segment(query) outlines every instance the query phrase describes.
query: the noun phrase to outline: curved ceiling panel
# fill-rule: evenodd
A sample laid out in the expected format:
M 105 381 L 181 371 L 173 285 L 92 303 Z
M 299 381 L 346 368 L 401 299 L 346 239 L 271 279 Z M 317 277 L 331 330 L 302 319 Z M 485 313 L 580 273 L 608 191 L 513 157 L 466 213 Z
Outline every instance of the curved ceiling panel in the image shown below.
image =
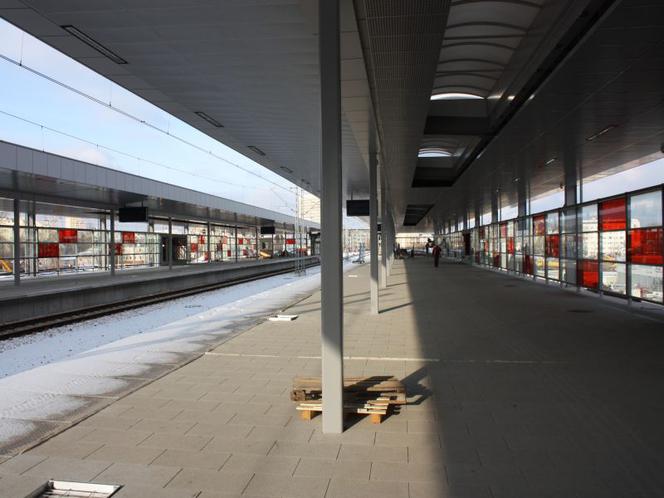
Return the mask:
M 544 0 L 538 2 L 496 1 L 476 1 L 455 3 L 450 13 L 449 20 L 449 24 L 467 23 L 472 22 L 483 21 L 488 19 L 499 20 L 509 19 L 510 23 L 524 27 L 529 27 L 539 10 Z
M 490 61 L 496 64 L 504 65 L 508 63 L 512 55 L 512 49 L 483 44 L 463 44 L 465 45 L 456 46 L 443 49 L 439 61 L 443 62 L 447 60 L 472 59 L 486 61 Z

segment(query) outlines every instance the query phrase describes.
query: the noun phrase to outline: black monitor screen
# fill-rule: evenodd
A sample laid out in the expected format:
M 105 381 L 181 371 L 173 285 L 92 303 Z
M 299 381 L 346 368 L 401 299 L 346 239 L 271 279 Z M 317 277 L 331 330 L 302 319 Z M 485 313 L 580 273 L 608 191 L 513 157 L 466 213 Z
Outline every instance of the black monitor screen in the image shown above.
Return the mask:
M 148 207 L 124 207 L 118 209 L 118 217 L 120 222 L 148 222 Z
M 370 214 L 369 200 L 367 199 L 365 200 L 346 200 L 346 206 L 347 216 L 369 216 Z

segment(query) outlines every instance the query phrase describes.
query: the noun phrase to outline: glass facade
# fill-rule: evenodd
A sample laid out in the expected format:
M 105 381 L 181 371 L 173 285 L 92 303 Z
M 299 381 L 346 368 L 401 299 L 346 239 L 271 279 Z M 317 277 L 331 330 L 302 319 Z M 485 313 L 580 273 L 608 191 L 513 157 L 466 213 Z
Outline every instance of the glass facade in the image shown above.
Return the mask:
M 611 294 L 663 304 L 664 229 L 662 225 L 663 215 L 663 196 L 662 185 L 645 190 L 574 206 L 568 206 L 547 212 L 496 223 L 487 223 L 469 230 L 443 235 L 442 248 L 448 255 L 458 257 L 464 254 L 463 235 L 469 236 L 471 260 L 477 264 L 572 285 L 577 285 Z
M 155 218 L 143 223 L 122 223 L 115 219 L 114 236 L 111 242 L 110 215 L 108 211 L 23 201 L 20 205 L 20 273 L 22 278 L 87 272 L 110 271 L 112 256 L 117 270 L 154 267 L 169 264 L 169 238 L 172 246 L 171 262 L 175 265 L 233 261 L 237 260 L 310 254 L 307 234 L 277 229 L 276 235 L 270 236 L 270 252 L 258 251 L 257 227 L 238 227 L 232 226 L 196 221 L 172 220 L 170 236 L 168 219 Z M 0 198 L 0 279 L 14 278 L 14 223 L 13 200 Z M 277 252 L 272 252 L 272 239 Z

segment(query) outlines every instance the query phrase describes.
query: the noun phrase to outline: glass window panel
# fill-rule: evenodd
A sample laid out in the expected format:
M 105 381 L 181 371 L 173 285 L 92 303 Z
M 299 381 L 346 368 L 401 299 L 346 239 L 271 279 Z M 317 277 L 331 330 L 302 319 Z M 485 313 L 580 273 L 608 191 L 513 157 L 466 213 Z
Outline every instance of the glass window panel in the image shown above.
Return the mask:
M 581 255 L 582 259 L 598 259 L 598 233 L 585 233 L 580 236 L 581 238 Z
M 12 243 L 13 241 L 13 228 L 4 227 L 0 227 L 0 242 L 7 242 Z
M 601 202 L 599 205 L 600 227 L 601 231 L 620 230 L 624 230 L 626 227 L 626 203 L 625 198 L 619 198 Z
M 631 279 L 631 290 L 630 295 L 636 298 L 643 299 L 663 303 L 663 271 L 661 266 L 652 266 L 630 265 Z
M 91 243 L 93 240 L 93 231 L 85 230 L 80 230 L 82 231 L 78 231 L 78 242 L 85 243 Z
M 599 283 L 598 261 L 593 261 L 583 260 L 578 262 L 577 269 L 577 281 L 579 285 L 590 288 L 597 288 Z
M 546 228 L 545 219 L 545 215 L 539 215 L 533 217 L 533 235 L 545 235 Z
M 544 277 L 545 275 L 545 258 L 543 257 L 536 256 L 535 258 L 534 256 L 535 274 L 538 276 Z
M 0 243 L 0 258 L 7 260 L 11 260 L 13 257 L 13 244 L 4 243 Z M 0 267 L 4 267 L 6 265 L 11 265 L 10 261 L 3 261 L 5 262 L 0 261 Z
M 632 196 L 630 200 L 630 228 L 639 228 L 662 225 L 662 195 L 661 191 L 656 191 Z
M 508 268 L 507 267 L 507 255 L 503 253 L 502 255 L 501 253 L 501 262 L 500 267 L 504 269 Z
M 626 255 L 626 235 L 624 231 L 620 231 L 616 232 L 601 232 L 601 239 L 602 259 L 606 261 L 611 261 L 624 262 Z
M 562 273 L 562 280 L 567 283 L 576 284 L 577 280 L 577 276 L 576 271 L 577 267 L 576 260 L 570 259 L 563 259 L 561 263 L 563 264 L 561 269 Z
M 38 229 L 38 237 L 40 242 L 58 242 L 58 231 L 54 229 Z
M 664 230 L 660 227 L 658 228 L 647 228 L 630 230 L 629 241 L 629 259 L 632 263 L 656 265 L 660 265 L 664 264 L 664 255 L 663 251 L 664 239 Z
M 559 233 L 559 216 L 557 210 L 556 212 L 548 213 L 546 216 L 546 230 L 547 234 L 555 234 Z
M 560 264 L 558 258 L 547 258 L 546 265 L 547 263 L 547 278 L 554 280 L 560 280 Z
M 515 271 L 515 256 L 511 254 L 507 256 L 507 269 L 511 271 Z
M 523 261 L 522 272 L 525 274 L 532 275 L 533 273 L 533 265 L 532 256 L 528 255 L 524 255 Z
M 560 235 L 546 235 L 546 255 L 550 257 L 556 257 L 556 258 L 560 256 Z
M 562 235 L 561 256 L 564 258 L 569 258 L 574 259 L 577 257 L 576 244 L 576 236 L 577 235 L 573 234 Z
M 515 271 L 519 272 L 523 272 L 523 256 L 519 254 L 515 254 Z
M 514 252 L 518 254 L 522 253 L 523 249 L 522 236 L 518 236 L 514 238 Z
M 581 214 L 581 232 L 592 232 L 597 231 L 598 227 L 598 218 L 597 207 L 596 203 L 591 205 L 583 206 Z
M 561 232 L 564 233 L 576 233 L 576 208 L 574 207 L 572 208 L 567 208 L 562 211 Z
M 545 253 L 545 237 L 543 236 L 536 236 L 534 237 L 533 238 L 533 243 L 534 249 L 533 253 L 536 255 L 542 255 L 542 257 Z
M 626 294 L 626 266 L 624 263 L 604 262 L 602 264 L 602 279 L 601 288 L 605 291 L 620 294 Z

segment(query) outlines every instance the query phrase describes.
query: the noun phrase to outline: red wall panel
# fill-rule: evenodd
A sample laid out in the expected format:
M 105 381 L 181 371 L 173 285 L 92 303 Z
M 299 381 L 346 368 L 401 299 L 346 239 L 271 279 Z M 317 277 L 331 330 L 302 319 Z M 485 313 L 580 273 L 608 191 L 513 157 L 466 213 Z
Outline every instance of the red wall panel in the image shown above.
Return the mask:
M 135 233 L 133 232 L 122 232 L 122 243 L 131 244 L 135 244 Z
M 599 264 L 597 261 L 585 260 L 578 261 L 577 270 L 577 282 L 582 286 L 590 288 L 597 288 L 599 283 Z
M 38 248 L 38 258 L 55 258 L 59 257 L 59 243 L 39 243 Z
M 77 243 L 77 229 L 58 229 L 58 238 L 60 243 Z
M 664 264 L 664 229 L 660 227 L 658 228 L 652 228 L 634 229 L 629 232 L 628 255 L 628 259 L 631 263 L 651 265 L 660 265 Z
M 625 198 L 618 198 L 599 203 L 600 231 L 623 230 L 626 228 L 626 202 Z

